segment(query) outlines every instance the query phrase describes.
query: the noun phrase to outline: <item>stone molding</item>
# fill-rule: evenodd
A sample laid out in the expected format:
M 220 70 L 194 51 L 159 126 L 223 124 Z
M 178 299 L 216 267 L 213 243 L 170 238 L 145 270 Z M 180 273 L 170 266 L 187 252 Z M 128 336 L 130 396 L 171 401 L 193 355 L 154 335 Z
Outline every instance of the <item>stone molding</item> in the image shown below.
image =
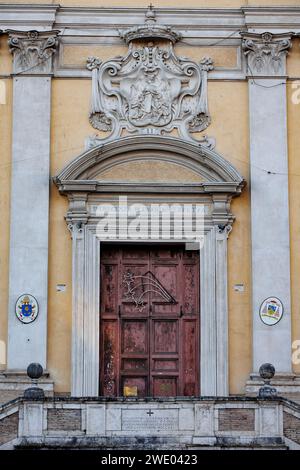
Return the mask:
M 22 31 L 8 30 L 9 40 L 8 42 L 10 50 L 13 55 L 13 73 L 23 75 L 27 73 L 31 75 L 34 74 L 50 74 L 52 71 L 52 58 L 58 46 L 58 37 L 59 31 L 56 30 L 39 32 L 34 30 L 24 32 Z
M 247 58 L 247 62 L 250 76 L 265 77 L 271 77 L 282 76 L 286 74 L 286 56 L 291 45 L 292 33 L 273 34 L 269 32 L 264 32 L 261 34 L 246 32 L 248 33 L 241 33 L 243 39 L 242 46 L 244 53 Z

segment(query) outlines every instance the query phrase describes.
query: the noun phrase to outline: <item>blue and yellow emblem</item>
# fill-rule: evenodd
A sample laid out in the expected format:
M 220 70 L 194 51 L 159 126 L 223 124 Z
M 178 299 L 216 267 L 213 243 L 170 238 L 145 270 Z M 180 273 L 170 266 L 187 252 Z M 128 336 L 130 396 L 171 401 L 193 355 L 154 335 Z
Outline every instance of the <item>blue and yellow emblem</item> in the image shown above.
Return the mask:
M 30 301 L 27 295 L 23 300 L 22 303 L 21 312 L 22 310 L 22 315 L 26 316 L 27 317 L 31 315 L 34 309 L 34 305 L 33 307 L 31 303 L 30 305 Z
M 38 306 L 37 302 L 35 298 L 29 294 L 25 294 L 21 296 L 20 296 L 16 303 L 16 315 L 19 320 L 23 323 L 30 323 L 36 319 L 38 312 Z

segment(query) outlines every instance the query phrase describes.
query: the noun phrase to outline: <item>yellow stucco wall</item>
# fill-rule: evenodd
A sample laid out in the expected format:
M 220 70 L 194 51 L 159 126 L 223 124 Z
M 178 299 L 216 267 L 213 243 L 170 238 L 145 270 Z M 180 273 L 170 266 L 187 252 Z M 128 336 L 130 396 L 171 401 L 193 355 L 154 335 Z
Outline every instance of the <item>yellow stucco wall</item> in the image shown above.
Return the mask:
M 71 314 L 72 287 L 71 282 L 71 239 L 64 220 L 67 209 L 67 199 L 59 195 L 52 183 L 50 197 L 49 265 L 48 368 L 54 381 L 56 392 L 68 392 L 70 388 Z M 232 211 L 236 218 L 228 244 L 229 335 L 230 393 L 241 393 L 251 370 L 252 358 L 251 315 L 250 197 L 248 185 L 242 195 L 232 202 Z M 51 175 L 55 175 L 70 161 L 84 150 L 84 139 L 95 132 L 88 122 L 91 83 L 90 79 L 62 79 L 54 78 L 52 82 L 51 151 Z M 212 123 L 205 133 L 215 137 L 217 142 L 216 150 L 232 163 L 249 182 L 248 100 L 247 81 L 210 81 L 208 87 L 209 101 Z M 300 339 L 300 319 L 298 311 L 300 300 L 300 163 L 298 155 L 300 144 L 299 124 L 300 120 L 300 106 L 292 103 L 293 88 L 290 81 L 288 87 L 288 127 L 290 190 L 292 305 L 293 339 Z M 0 293 L 2 305 L 7 305 L 9 229 L 9 204 L 11 157 L 11 116 L 12 88 L 10 79 L 1 79 L 5 82 L 6 104 L 1 104 L 0 135 L 1 148 L 0 171 L 0 209 L 1 225 L 0 248 Z M 178 53 L 195 59 L 209 54 L 215 59 L 217 66 L 235 67 L 235 48 L 215 47 L 215 54 L 211 49 L 179 46 Z M 238 7 L 242 5 L 299 5 L 299 0 L 248 1 L 234 0 L 187 0 L 183 7 Z M 101 6 L 109 7 L 118 6 L 147 7 L 149 0 L 108 1 L 90 0 L 85 1 L 61 0 L 60 5 Z M 64 52 L 64 62 L 68 65 L 78 64 L 84 67 L 84 60 L 90 53 L 87 46 L 67 46 Z M 294 40 L 293 48 L 288 59 L 288 73 L 293 77 L 300 77 L 300 53 L 299 40 Z M 1 37 L 0 42 L 0 75 L 11 73 L 11 59 L 6 43 L 7 38 Z M 0 309 L 0 368 L 5 366 L 1 361 L 1 341 L 6 343 L 7 327 L 7 317 L 5 309 Z M 106 58 L 122 53 L 125 47 L 117 48 L 107 47 L 99 57 Z M 174 0 L 159 0 L 157 7 L 174 7 Z M 17 1 L 13 3 L 56 3 L 49 0 L 27 1 Z M 56 284 L 66 284 L 66 292 L 56 292 Z M 244 284 L 245 292 L 235 292 L 234 284 Z M 295 371 L 300 373 L 300 366 L 296 366 Z
M 249 185 L 247 185 L 241 196 L 232 201 L 232 211 L 236 218 L 228 243 L 228 283 L 229 305 L 229 377 L 230 393 L 241 393 L 251 370 L 252 361 L 251 310 L 251 274 L 250 269 L 251 263 L 250 242 L 250 204 Z M 206 134 L 215 136 L 217 144 L 216 148 L 249 182 L 248 102 L 248 87 L 246 82 L 225 82 L 219 81 L 209 83 L 208 91 L 209 95 L 209 104 L 212 120 L 211 126 L 207 129 Z M 244 292 L 234 291 L 234 284 L 244 284 Z
M 297 80 L 289 81 L 287 89 L 288 129 L 289 176 L 289 193 L 290 215 L 290 232 L 291 254 L 291 273 L 292 317 L 292 341 L 300 340 L 300 317 L 299 313 L 300 297 L 300 234 L 300 160 L 299 156 L 300 152 L 300 135 L 299 131 L 300 115 L 300 40 L 296 38 L 293 42 L 293 46 L 288 57 L 288 74 L 299 79 Z M 300 364 L 295 364 L 293 367 L 295 373 L 300 373 Z
M 71 314 L 72 286 L 71 282 L 72 250 L 71 238 L 64 219 L 68 207 L 67 199 L 59 195 L 56 187 L 52 183 L 50 195 L 49 259 L 49 307 L 48 326 L 49 330 L 48 339 L 48 367 L 56 385 L 56 391 L 65 392 L 70 391 L 71 328 Z M 90 99 L 90 80 L 67 80 L 53 79 L 52 84 L 51 148 L 51 162 L 50 171 L 52 176 L 56 175 L 67 163 L 84 150 L 84 138 L 93 131 L 87 119 Z M 56 284 L 66 284 L 66 292 L 56 292 Z

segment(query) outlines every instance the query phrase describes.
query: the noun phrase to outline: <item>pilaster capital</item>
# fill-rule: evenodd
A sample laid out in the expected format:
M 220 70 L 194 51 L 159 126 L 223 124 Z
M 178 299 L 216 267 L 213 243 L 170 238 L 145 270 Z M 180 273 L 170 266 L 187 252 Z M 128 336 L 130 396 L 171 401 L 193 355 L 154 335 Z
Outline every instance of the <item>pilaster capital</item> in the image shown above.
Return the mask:
M 217 226 L 216 235 L 216 240 L 223 241 L 223 240 L 227 240 L 232 230 L 232 226 L 233 220 L 232 222 L 225 225 L 220 224 Z
M 84 227 L 86 223 L 86 220 L 72 220 L 66 217 L 67 227 L 71 235 L 72 240 L 76 240 L 84 238 L 83 237 L 84 231 Z
M 34 74 L 38 75 L 51 73 L 52 69 L 52 58 L 58 46 L 58 35 L 60 31 L 56 30 L 39 32 L 34 30 L 28 31 L 22 31 L 8 30 L 9 39 L 8 42 L 10 50 L 13 55 L 13 73 L 30 74 Z
M 250 76 L 257 77 L 272 77 L 281 76 L 286 74 L 286 56 L 291 45 L 291 41 L 292 33 L 273 34 L 269 32 L 265 32 L 261 34 L 245 32 L 241 33 L 243 39 L 242 46 L 244 53 L 247 59 L 248 71 Z

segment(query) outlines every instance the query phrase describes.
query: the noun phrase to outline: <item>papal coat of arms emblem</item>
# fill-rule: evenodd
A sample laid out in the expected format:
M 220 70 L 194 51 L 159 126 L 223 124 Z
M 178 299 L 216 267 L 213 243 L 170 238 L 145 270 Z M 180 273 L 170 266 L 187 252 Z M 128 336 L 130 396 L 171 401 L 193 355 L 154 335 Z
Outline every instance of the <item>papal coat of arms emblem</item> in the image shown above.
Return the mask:
M 18 299 L 16 303 L 16 312 L 15 312 L 18 319 L 23 323 L 30 323 L 34 321 L 37 317 L 38 315 L 38 305 L 37 301 L 32 295 L 28 294 L 22 294 Z

